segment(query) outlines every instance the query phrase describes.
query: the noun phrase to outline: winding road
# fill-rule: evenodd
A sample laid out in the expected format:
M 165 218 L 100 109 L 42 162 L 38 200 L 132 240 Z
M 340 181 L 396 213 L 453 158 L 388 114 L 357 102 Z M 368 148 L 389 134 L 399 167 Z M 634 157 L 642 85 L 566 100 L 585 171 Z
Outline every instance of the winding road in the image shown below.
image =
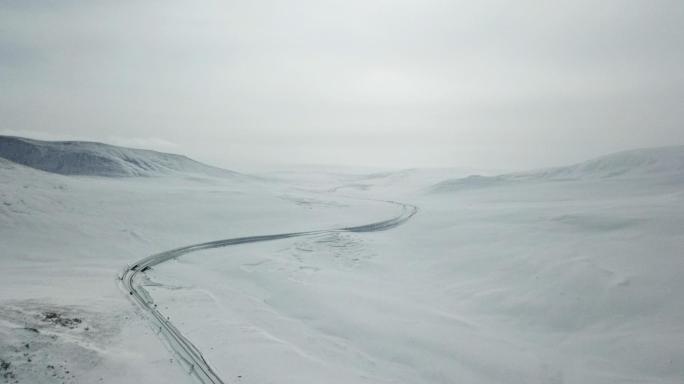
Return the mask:
M 187 367 L 189 374 L 194 375 L 201 383 L 224 384 L 222 380 L 211 367 L 197 347 L 178 330 L 165 315 L 160 312 L 151 297 L 143 287 L 141 281 L 149 268 L 183 255 L 197 251 L 240 244 L 268 241 L 334 232 L 371 232 L 388 230 L 404 223 L 417 213 L 418 208 L 412 205 L 391 201 L 384 201 L 402 207 L 402 212 L 399 216 L 386 220 L 365 225 L 326 230 L 320 230 L 234 238 L 195 244 L 163 252 L 146 257 L 125 268 L 119 278 L 121 287 L 137 306 L 147 313 L 154 329 L 158 329 L 159 334 L 176 354 L 180 362 Z

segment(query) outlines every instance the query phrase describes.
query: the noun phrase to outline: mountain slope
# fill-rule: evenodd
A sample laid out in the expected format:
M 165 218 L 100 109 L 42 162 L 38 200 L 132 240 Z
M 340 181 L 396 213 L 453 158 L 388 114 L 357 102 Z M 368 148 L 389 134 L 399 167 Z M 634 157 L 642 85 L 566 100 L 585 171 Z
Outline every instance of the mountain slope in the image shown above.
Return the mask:
M 80 175 L 118 177 L 143 176 L 158 176 L 179 173 L 201 174 L 213 176 L 225 177 L 238 176 L 238 173 L 206 165 L 181 155 L 164 153 L 148 150 L 125 148 L 101 143 L 74 141 L 50 142 L 10 136 L 0 136 L 0 157 L 22 165 L 48 172 L 69 175 Z
M 445 192 L 464 189 L 488 187 L 512 182 L 531 181 L 595 180 L 610 179 L 633 179 L 657 177 L 663 177 L 675 180 L 684 180 L 684 146 L 639 149 L 624 151 L 600 157 L 573 165 L 532 171 L 500 175 L 491 177 L 474 175 L 465 178 L 449 179 L 436 184 L 431 188 L 431 192 Z

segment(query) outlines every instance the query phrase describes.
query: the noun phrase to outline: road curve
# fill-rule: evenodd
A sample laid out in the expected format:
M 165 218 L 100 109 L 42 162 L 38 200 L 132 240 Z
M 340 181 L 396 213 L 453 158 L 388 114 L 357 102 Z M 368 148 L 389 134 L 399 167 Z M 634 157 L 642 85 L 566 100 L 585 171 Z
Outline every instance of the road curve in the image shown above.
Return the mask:
M 365 225 L 326 230 L 319 230 L 268 235 L 242 237 L 213 241 L 191 245 L 148 256 L 130 265 L 126 266 L 119 277 L 120 285 L 133 302 L 147 314 L 153 328 L 157 330 L 160 337 L 164 339 L 177 356 L 178 360 L 188 369 L 188 373 L 196 378 L 202 383 L 220 384 L 224 383 L 205 359 L 200 351 L 170 322 L 169 318 L 160 312 L 150 296 L 139 282 L 149 268 L 188 253 L 209 249 L 241 244 L 267 241 L 318 234 L 336 232 L 371 232 L 387 230 L 403 224 L 417 213 L 418 208 L 412 205 L 391 201 L 384 201 L 402 207 L 402 212 L 399 216 L 386 220 Z

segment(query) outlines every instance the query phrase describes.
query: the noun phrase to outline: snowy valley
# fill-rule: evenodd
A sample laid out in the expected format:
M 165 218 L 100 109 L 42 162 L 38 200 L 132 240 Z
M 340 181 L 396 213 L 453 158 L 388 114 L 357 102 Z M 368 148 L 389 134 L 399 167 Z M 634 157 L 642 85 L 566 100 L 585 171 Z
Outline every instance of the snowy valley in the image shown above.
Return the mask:
M 49 142 L 4 136 L 0 138 L 0 360 L 0 381 L 8 383 L 197 383 L 197 376 L 120 283 L 122 271 L 144 257 L 184 246 L 230 238 L 313 231 L 297 237 L 199 250 L 144 270 L 140 282 L 150 301 L 199 351 L 224 383 L 680 383 L 684 374 L 684 258 L 684 146 L 625 151 L 571 166 L 499 175 L 465 168 L 423 169 L 362 173 L 355 171 L 304 168 L 252 174 L 223 170 L 177 155 L 84 142 Z M 417 213 L 398 226 L 375 232 L 335 231 L 401 217 L 402 208 L 389 200 L 417 207 Z

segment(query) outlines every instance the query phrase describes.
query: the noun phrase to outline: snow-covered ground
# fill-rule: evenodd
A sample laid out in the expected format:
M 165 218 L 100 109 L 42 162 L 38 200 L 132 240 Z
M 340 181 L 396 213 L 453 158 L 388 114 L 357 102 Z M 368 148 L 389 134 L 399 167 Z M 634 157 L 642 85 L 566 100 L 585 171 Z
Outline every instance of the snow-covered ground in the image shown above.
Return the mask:
M 492 177 L 470 177 L 462 170 L 415 170 L 368 174 L 315 171 L 280 172 L 259 178 L 176 172 L 150 177 L 63 176 L 40 171 L 0 159 L 0 269 L 0 358 L 9 365 L 0 373 L 6 382 L 192 382 L 116 284 L 116 275 L 126 263 L 178 246 L 231 237 L 330 228 L 376 221 L 397 215 L 397 207 L 375 200 L 390 199 L 417 205 L 421 210 L 410 222 L 389 231 L 373 233 L 331 233 L 196 252 L 152 268 L 146 288 L 162 311 L 192 341 L 226 382 L 259 383 L 454 383 L 680 383 L 684 373 L 684 305 L 680 297 L 684 287 L 684 148 L 667 148 L 618 154 L 565 168 Z
M 101 378 L 107 382 L 185 382 L 189 379 L 173 362 L 172 357 L 118 287 L 116 277 L 125 265 L 150 254 L 184 245 L 229 237 L 346 226 L 380 220 L 396 214 L 397 207 L 354 199 L 328 199 L 319 194 L 307 193 L 281 183 L 248 179 L 222 178 L 197 174 L 180 174 L 151 177 L 120 177 L 64 176 L 40 171 L 0 159 L 0 268 L 3 276 L 0 280 L 0 359 L 10 364 L 0 375 L 9 382 L 32 383 L 64 381 L 83 383 L 97 382 Z M 47 317 L 51 312 L 81 321 L 65 326 Z

